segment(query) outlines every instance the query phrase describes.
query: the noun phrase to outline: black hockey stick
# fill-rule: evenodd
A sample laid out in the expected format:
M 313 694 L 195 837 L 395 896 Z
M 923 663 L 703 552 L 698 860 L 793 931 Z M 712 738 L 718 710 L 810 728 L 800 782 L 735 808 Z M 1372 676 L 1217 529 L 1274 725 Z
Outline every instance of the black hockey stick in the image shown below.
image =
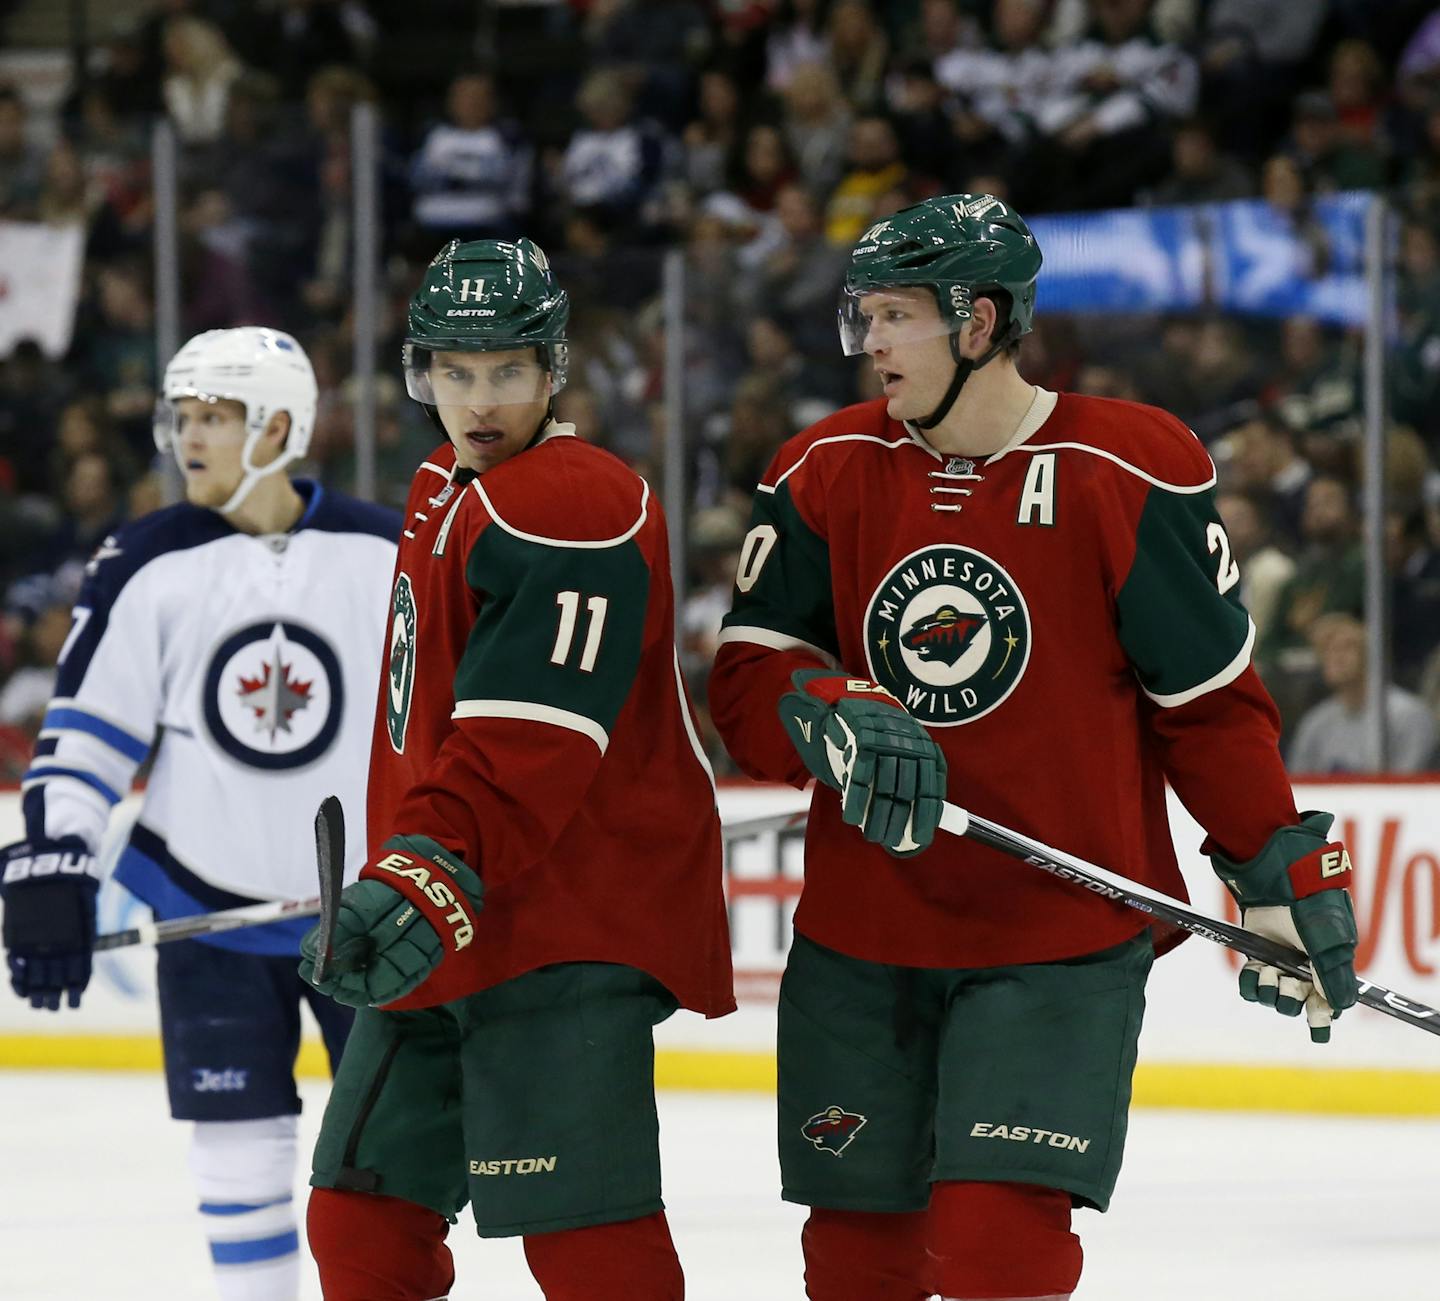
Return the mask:
M 144 944 L 157 944 L 215 934 L 296 917 L 313 916 L 319 909 L 320 900 L 313 898 L 258 903 L 214 912 L 148 923 L 98 936 L 94 947 L 97 952 Z
M 332 795 L 322 800 L 315 817 L 316 854 L 319 883 L 319 942 L 314 963 L 312 979 L 317 984 L 325 979 L 332 959 L 339 897 L 342 889 L 345 857 L 345 838 L 343 808 L 339 799 Z
M 1313 979 L 1306 954 L 1231 923 L 1198 912 L 1185 903 L 971 813 L 945 801 L 939 827 L 951 834 L 968 838 L 1099 894 L 1306 981 Z M 1361 979 L 1358 1002 L 1418 1028 L 1440 1036 L 1440 1011 Z
M 314 898 L 265 902 L 157 922 L 151 922 L 98 936 L 95 951 L 103 951 L 145 944 L 157 944 L 215 934 L 290 918 L 313 916 L 321 911 L 321 898 Z M 800 809 L 791 812 L 761 815 L 722 824 L 722 839 L 728 844 L 773 832 L 803 831 L 808 810 Z M 336 823 L 343 843 L 343 820 L 337 813 Z M 321 816 L 317 811 L 317 860 L 319 853 L 319 827 Z M 343 863 L 343 849 L 331 861 Z

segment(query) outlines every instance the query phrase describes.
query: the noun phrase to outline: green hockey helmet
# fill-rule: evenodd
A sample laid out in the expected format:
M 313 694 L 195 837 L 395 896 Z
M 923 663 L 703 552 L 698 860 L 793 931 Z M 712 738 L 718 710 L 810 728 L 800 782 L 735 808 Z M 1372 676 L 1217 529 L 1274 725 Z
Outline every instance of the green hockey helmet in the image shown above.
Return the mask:
M 547 377 L 551 397 L 564 386 L 568 364 L 568 296 L 556 283 L 546 253 L 531 239 L 513 241 L 487 240 L 448 243 L 430 263 L 420 286 L 410 301 L 404 347 L 405 385 L 410 396 L 432 410 L 449 405 L 501 405 L 532 402 L 545 396 Z M 437 368 L 432 363 L 436 353 L 487 353 L 516 351 L 529 352 L 530 358 L 508 360 L 504 365 L 458 364 Z
M 1032 330 L 1037 276 L 1042 262 L 1040 250 L 1025 221 L 1003 201 L 991 195 L 957 194 L 928 199 L 898 212 L 868 229 L 854 248 L 841 295 L 839 325 L 843 349 L 847 357 L 861 354 L 872 325 L 872 313 L 860 310 L 864 296 L 922 287 L 933 292 L 940 317 L 908 318 L 902 309 L 889 314 L 890 337 L 897 341 L 956 333 L 971 316 L 973 300 L 988 290 L 1005 290 L 1011 299 L 1010 324 L 999 346 Z

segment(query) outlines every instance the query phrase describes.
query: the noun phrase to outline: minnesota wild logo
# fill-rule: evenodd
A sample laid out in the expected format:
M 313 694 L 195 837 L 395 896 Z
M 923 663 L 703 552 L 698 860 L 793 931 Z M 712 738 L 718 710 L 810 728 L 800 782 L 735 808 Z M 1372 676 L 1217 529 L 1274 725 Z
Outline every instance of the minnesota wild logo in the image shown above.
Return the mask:
M 395 753 L 403 753 L 414 682 L 416 651 L 416 610 L 411 580 L 403 570 L 397 577 L 392 600 L 392 614 L 387 672 L 386 710 L 389 738 Z
M 898 563 L 878 585 L 868 604 L 865 621 L 866 656 L 874 679 L 892 691 L 918 719 L 932 726 L 953 726 L 976 720 L 995 709 L 1012 691 L 1027 667 L 1031 644 L 1031 627 L 1024 599 L 1009 573 L 983 553 L 963 546 L 939 545 L 920 549 Z

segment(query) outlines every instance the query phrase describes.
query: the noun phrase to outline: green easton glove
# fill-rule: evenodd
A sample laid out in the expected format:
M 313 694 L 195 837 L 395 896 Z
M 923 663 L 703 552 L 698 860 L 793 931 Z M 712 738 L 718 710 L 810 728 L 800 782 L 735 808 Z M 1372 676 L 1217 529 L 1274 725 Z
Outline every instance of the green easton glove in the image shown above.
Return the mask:
M 1314 1043 L 1329 1042 L 1331 1020 L 1357 1001 L 1358 983 L 1354 967 L 1357 932 L 1349 886 L 1353 867 L 1343 843 L 1326 841 L 1334 816 L 1314 811 L 1303 814 L 1300 825 L 1276 830 L 1260 853 L 1246 864 L 1236 864 L 1218 853 L 1210 856 L 1215 870 L 1240 906 L 1243 927 L 1306 951 L 1315 977 L 1314 983 L 1296 979 L 1257 961 L 1247 961 L 1239 976 L 1240 995 L 1247 1000 L 1273 1007 L 1285 1016 L 1296 1016 L 1304 1006 Z
M 445 941 L 421 910 L 397 890 L 379 880 L 362 879 L 346 887 L 340 894 L 331 964 L 325 980 L 314 982 L 314 963 L 320 942 L 318 925 L 302 937 L 300 975 L 309 983 L 340 1002 L 354 1007 L 385 1006 L 412 992 L 436 971 L 445 955 Z M 397 873 L 410 864 L 428 861 L 443 864 L 474 914 L 482 907 L 483 885 L 474 870 L 426 836 L 396 836 L 386 842 L 375 865 Z M 427 892 L 449 888 L 448 882 L 428 885 Z M 446 907 L 446 900 L 432 897 L 432 902 Z
M 781 721 L 809 770 L 821 781 L 842 793 L 842 820 L 863 829 L 864 838 L 903 858 L 917 854 L 931 844 L 939 823 L 946 786 L 946 763 L 942 751 L 921 723 L 911 717 L 892 694 L 874 682 L 823 669 L 799 670 L 791 676 L 796 690 L 783 695 L 778 702 Z

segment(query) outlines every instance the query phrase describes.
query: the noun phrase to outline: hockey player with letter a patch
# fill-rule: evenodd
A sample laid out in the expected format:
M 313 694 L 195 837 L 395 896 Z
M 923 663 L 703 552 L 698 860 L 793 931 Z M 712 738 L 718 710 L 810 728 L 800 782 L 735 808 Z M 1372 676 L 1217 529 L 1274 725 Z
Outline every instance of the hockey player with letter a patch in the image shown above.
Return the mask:
M 372 749 L 368 813 L 372 847 L 358 882 L 341 892 L 329 971 L 317 986 L 360 1009 L 315 1151 L 308 1233 L 328 1301 L 423 1301 L 446 1294 L 455 1278 L 445 1232 L 468 1201 L 481 1237 L 522 1236 L 529 1266 L 549 1301 L 680 1301 L 684 1284 L 661 1204 L 652 1029 L 680 1006 L 716 1017 L 734 1009 L 715 791 L 677 664 L 666 530 L 660 508 L 641 477 L 552 418 L 551 401 L 566 379 L 568 302 L 538 245 L 524 240 L 451 243 L 432 262 L 410 308 L 405 358 L 407 388 L 447 437 L 416 472 L 398 556 Z M 321 938 L 313 931 L 304 944 L 310 977 Z
M 1195 435 L 1163 410 L 1132 403 L 1048 392 L 1023 380 L 1014 359 L 1032 320 L 1041 253 L 1024 220 L 992 195 L 949 195 L 911 206 L 869 230 L 854 249 L 839 312 L 843 347 L 878 370 L 885 397 L 839 411 L 786 443 L 760 483 L 709 692 L 714 720 L 739 765 L 755 778 L 817 784 L 807 828 L 805 883 L 779 1002 L 779 1130 L 784 1197 L 813 1208 L 803 1235 L 808 1295 L 819 1301 L 1069 1297 L 1081 1276 L 1081 1247 L 1069 1224 L 1073 1204 L 1106 1209 L 1119 1171 L 1147 972 L 1176 936 L 1152 932 L 1141 914 L 1044 874 L 1024 870 L 973 840 L 935 835 L 944 798 L 1173 895 L 1183 895 L 1164 806 L 1167 780 L 1209 835 L 1205 848 L 1252 929 L 1306 949 L 1318 979 L 1307 984 L 1250 963 L 1239 980 L 1243 997 L 1307 1019 L 1316 1041 L 1356 995 L 1349 855 L 1329 839 L 1330 815 L 1297 812 L 1277 748 L 1277 712 L 1250 664 L 1254 627 L 1238 599 L 1238 572 L 1213 502 L 1214 468 Z

